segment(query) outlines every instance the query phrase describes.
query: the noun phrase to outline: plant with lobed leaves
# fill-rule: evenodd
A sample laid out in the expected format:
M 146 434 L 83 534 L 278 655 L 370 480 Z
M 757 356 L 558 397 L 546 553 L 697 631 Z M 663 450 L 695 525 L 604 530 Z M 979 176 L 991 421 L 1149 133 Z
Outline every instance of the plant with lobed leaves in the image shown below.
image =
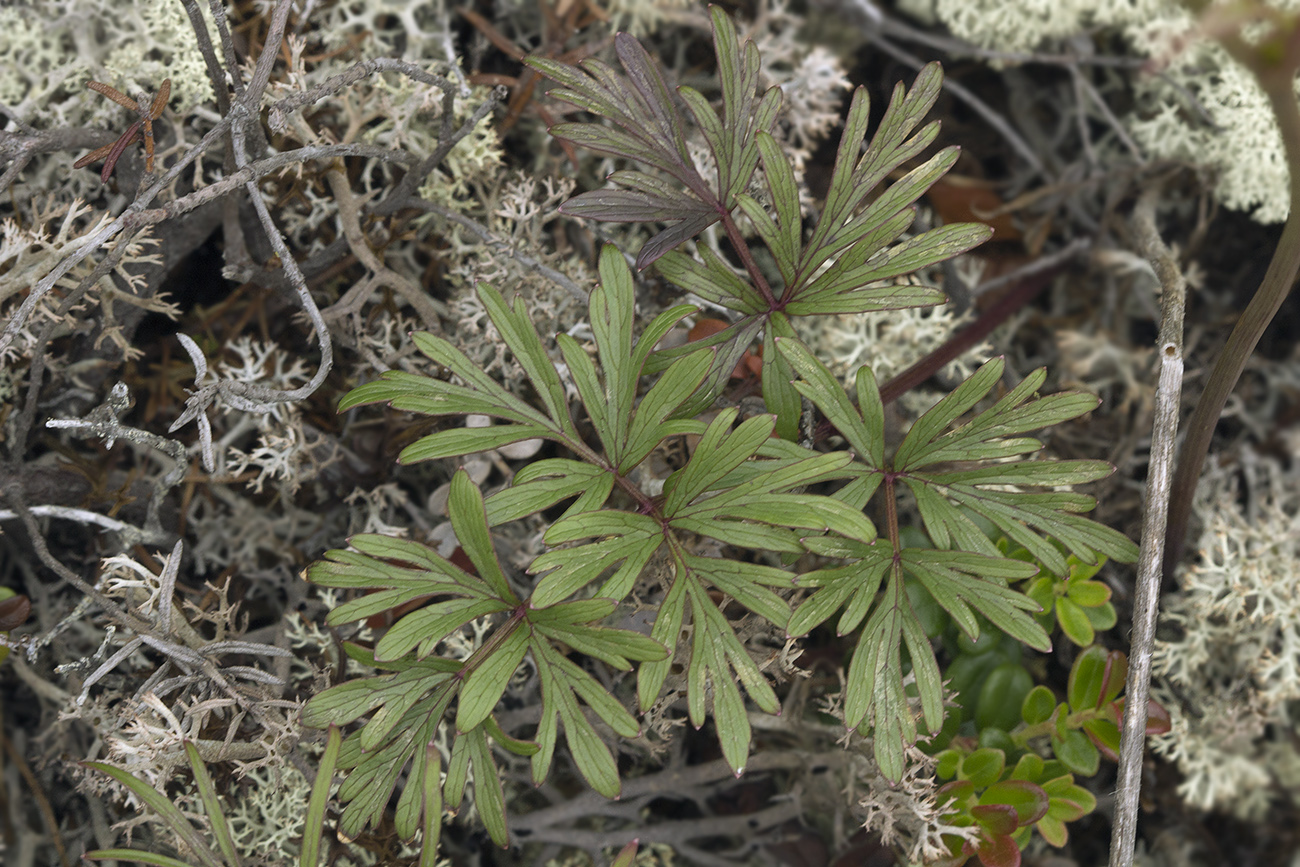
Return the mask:
M 419 602 L 370 649 L 349 645 L 350 656 L 386 673 L 351 680 L 313 697 L 303 714 L 309 726 L 346 725 L 372 714 L 342 745 L 344 834 L 380 821 L 406 765 L 413 765 L 397 804 L 396 830 L 412 836 L 433 802 L 456 808 L 472 768 L 477 808 L 493 840 L 505 845 L 508 821 L 491 744 L 531 758 L 534 781 L 547 779 L 562 729 L 575 765 L 592 787 L 612 798 L 621 790 L 617 763 L 583 706 L 621 737 L 637 735 L 637 719 L 590 673 L 589 665 L 636 671 L 636 703 L 642 712 L 656 705 L 672 666 L 685 670 L 686 713 L 696 727 L 712 719 L 726 760 L 738 773 L 746 766 L 751 734 L 745 696 L 766 713 L 778 711 L 778 697 L 743 643 L 720 595 L 796 638 L 834 617 L 839 633 L 859 632 L 847 675 L 843 723 L 873 737 L 876 760 L 887 778 L 903 776 L 905 749 L 918 738 L 916 702 L 926 730 L 939 732 L 944 718 L 943 676 L 903 583 L 912 579 L 973 639 L 981 631 L 977 614 L 1029 647 L 1048 648 L 1035 601 L 1007 585 L 1038 574 L 1038 566 L 1004 555 L 979 525 L 986 521 L 1053 571 L 1065 570 L 1067 552 L 1085 563 L 1136 558 L 1129 539 L 1084 517 L 1095 501 L 1060 488 L 1105 477 L 1113 470 L 1105 461 L 1031 459 L 1043 444 L 1026 434 L 1088 413 L 1098 400 L 1081 393 L 1038 396 L 1046 375 L 1041 369 L 990 403 L 1005 368 L 992 359 L 916 421 L 891 455 L 886 448 L 884 410 L 872 370 L 856 372 L 856 403 L 796 336 L 789 318 L 939 304 L 941 292 L 890 281 L 975 246 L 989 235 L 984 225 L 954 224 L 899 241 L 912 223 L 914 201 L 954 163 L 956 149 L 943 150 L 870 199 L 884 178 L 933 142 L 938 124 L 916 128 L 934 103 L 942 76 L 936 64 L 924 68 L 910 91 L 899 85 L 870 144 L 866 93 L 854 94 L 821 219 L 805 228 L 793 170 L 770 132 L 780 107 L 779 90 L 757 96 L 758 55 L 717 8 L 711 12 L 723 99 L 720 114 L 690 87 L 677 90 L 713 154 L 715 177 L 695 167 L 671 92 L 644 49 L 626 34 L 615 40 L 625 76 L 592 59 L 579 70 L 536 58 L 530 63 L 564 86 L 552 94 L 613 122 L 559 124 L 556 135 L 657 171 L 619 170 L 610 179 L 624 188 L 586 193 L 562 206 L 567 213 L 604 220 L 673 222 L 643 247 L 638 258 L 687 291 L 735 313 L 733 324 L 707 340 L 656 352 L 657 343 L 695 307 L 673 306 L 636 335 L 634 277 L 617 249 L 606 247 L 588 309 L 596 357 L 564 333 L 549 354 L 522 304 L 483 284 L 478 297 L 531 385 L 531 402 L 511 393 L 440 336 L 415 335 L 417 347 L 450 374 L 445 380 L 394 371 L 349 393 L 339 411 L 374 402 L 435 417 L 491 416 L 496 426 L 441 429 L 404 449 L 401 462 L 454 458 L 530 439 L 549 440 L 560 454 L 523 466 L 509 486 L 485 499 L 462 470 L 453 479 L 448 511 L 468 569 L 413 541 L 366 534 L 308 569 L 309 580 L 359 594 L 330 614 L 333 626 Z M 509 580 L 492 546 L 491 528 L 562 504 L 568 506 L 543 534 L 548 550 L 530 563 L 531 587 Z M 541 720 L 530 742 L 508 736 L 493 713 L 524 656 L 536 666 L 541 686 Z M 764 414 L 741 420 L 733 407 L 704 417 L 741 356 L 761 338 Z M 649 636 L 605 624 L 653 562 L 669 564 Z M 643 484 L 651 452 L 667 440 L 698 437 L 690 459 L 656 490 Z M 805 399 L 845 441 L 838 451 L 796 443 Z M 720 222 L 744 270 L 701 247 L 698 258 L 674 248 Z M 493 628 L 468 659 L 440 657 L 443 640 L 484 617 Z M 455 731 L 440 795 L 422 751 L 445 720 Z M 932 545 L 903 544 L 896 498 L 910 492 Z M 739 210 L 751 220 L 777 267 L 765 273 L 736 223 Z M 815 567 L 803 572 L 756 562 L 751 552 L 773 552 Z M 749 196 L 761 162 L 771 210 Z M 882 532 L 865 516 L 873 497 L 884 500 Z M 916 699 L 904 683 L 904 652 L 914 678 Z M 791 610 L 798 589 L 812 592 Z

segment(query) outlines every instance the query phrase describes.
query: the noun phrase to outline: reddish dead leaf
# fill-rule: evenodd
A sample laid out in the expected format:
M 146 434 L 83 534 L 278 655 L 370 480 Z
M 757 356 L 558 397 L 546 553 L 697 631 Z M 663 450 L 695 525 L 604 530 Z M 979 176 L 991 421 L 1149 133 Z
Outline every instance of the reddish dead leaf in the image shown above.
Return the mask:
M 1005 212 L 1005 204 L 989 183 L 977 179 L 949 174 L 934 184 L 927 193 L 930 203 L 945 224 L 964 222 L 978 222 L 986 224 L 994 230 L 993 241 L 1013 241 L 1021 239 L 1021 233 L 1014 223 L 1009 213 Z
M 24 623 L 30 614 L 31 606 L 30 601 L 26 596 L 18 595 L 0 601 L 0 633 L 15 629 Z

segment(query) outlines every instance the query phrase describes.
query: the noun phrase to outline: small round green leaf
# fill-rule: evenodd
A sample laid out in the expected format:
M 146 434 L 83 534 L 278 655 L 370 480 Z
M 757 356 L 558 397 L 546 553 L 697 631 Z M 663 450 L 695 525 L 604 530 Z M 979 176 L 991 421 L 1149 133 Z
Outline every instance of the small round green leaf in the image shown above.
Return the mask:
M 979 749 L 967 756 L 961 764 L 960 771 L 960 777 L 971 782 L 974 786 L 982 788 L 990 785 L 998 780 L 1005 766 L 1005 755 L 1001 750 L 991 749 Z
M 1065 635 L 1077 646 L 1086 647 L 1095 640 L 1095 632 L 1092 624 L 1085 612 L 1078 604 L 1069 598 L 1061 598 L 1056 600 L 1056 617 Z
M 1095 608 L 1109 601 L 1111 597 L 1111 590 L 1109 586 L 1097 581 L 1081 581 L 1077 583 L 1072 582 L 1067 585 L 1067 598 L 1083 608 Z
M 1022 702 L 1033 687 L 1032 677 L 1019 662 L 1007 662 L 999 665 L 992 670 L 982 686 L 976 706 L 975 719 L 977 728 L 995 727 L 1009 730 L 1019 723 Z
M 1041 780 L 1044 767 L 1044 762 L 1041 757 L 1033 753 L 1025 753 L 1018 761 L 1011 775 L 1011 779 L 1037 782 Z
M 1007 731 L 996 726 L 980 729 L 978 741 L 981 748 L 997 749 L 1005 753 L 1010 753 L 1016 749 L 1016 745 Z
M 1085 776 L 1092 776 L 1098 771 L 1100 755 L 1097 749 L 1083 732 L 1078 730 L 1070 730 L 1062 737 L 1054 733 L 1050 739 L 1055 756 L 1072 771 Z
M 1096 631 L 1101 632 L 1107 631 L 1114 627 L 1117 622 L 1117 614 L 1112 602 L 1107 602 L 1098 607 L 1084 609 L 1086 615 Z
M 936 757 L 935 773 L 941 779 L 950 779 L 956 775 L 961 764 L 961 753 L 953 748 L 939 753 Z
M 989 805 L 998 804 L 1011 806 L 1015 811 L 1017 819 L 1017 827 L 1033 824 L 1046 815 L 1049 807 L 1049 796 L 1039 785 L 1025 780 L 1008 780 L 998 782 L 988 787 L 978 800 L 981 805 Z
M 1083 651 L 1076 660 L 1069 675 L 1067 694 L 1069 703 L 1073 711 L 1097 708 L 1106 677 L 1107 661 L 1107 651 L 1103 647 L 1092 646 Z
M 1021 716 L 1024 722 L 1029 725 L 1035 725 L 1049 719 L 1056 705 L 1056 701 L 1050 689 L 1043 685 L 1037 685 L 1025 697 L 1021 706 Z

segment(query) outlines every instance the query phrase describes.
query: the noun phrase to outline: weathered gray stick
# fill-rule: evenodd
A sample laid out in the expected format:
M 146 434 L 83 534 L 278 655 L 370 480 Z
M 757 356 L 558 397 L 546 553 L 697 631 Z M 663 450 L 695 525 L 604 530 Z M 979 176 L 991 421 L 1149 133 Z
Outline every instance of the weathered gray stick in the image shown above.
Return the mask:
M 1140 198 L 1131 221 L 1142 253 L 1148 258 L 1163 288 L 1161 332 L 1159 338 L 1159 370 L 1144 510 L 1144 518 L 1133 617 L 1120 750 L 1110 867 L 1132 867 L 1145 740 L 1152 654 L 1156 626 L 1172 468 L 1178 422 L 1183 366 L 1183 325 L 1186 283 L 1182 272 L 1155 228 L 1154 208 L 1161 186 L 1155 186 Z

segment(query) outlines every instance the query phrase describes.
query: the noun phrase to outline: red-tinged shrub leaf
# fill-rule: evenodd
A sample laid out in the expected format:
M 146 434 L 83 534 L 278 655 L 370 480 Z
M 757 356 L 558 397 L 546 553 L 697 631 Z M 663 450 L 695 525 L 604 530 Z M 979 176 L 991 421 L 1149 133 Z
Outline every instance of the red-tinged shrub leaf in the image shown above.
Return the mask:
M 1128 669 L 1127 657 L 1122 651 L 1114 650 L 1107 655 L 1106 665 L 1104 674 L 1102 694 L 1095 706 L 1099 708 L 1106 704 L 1115 700 L 1124 688 Z
M 970 797 L 974 794 L 974 785 L 968 780 L 956 780 L 945 784 L 939 788 L 936 794 L 936 802 L 942 804 L 947 800 L 960 801 Z
M 1117 761 L 1120 738 L 1120 731 L 1118 726 L 1109 720 L 1101 719 L 1092 719 L 1083 724 L 1084 731 L 1103 756 L 1112 761 Z
M 1150 736 L 1168 733 L 1171 729 L 1171 719 L 1168 711 L 1156 699 L 1148 699 L 1148 704 L 1146 730 L 1146 735 Z M 1125 701 L 1121 698 L 1114 703 L 1119 720 L 1122 722 Z
M 971 814 L 981 826 L 992 836 L 1010 835 L 1018 827 L 1016 810 L 1013 806 L 1004 804 L 990 804 L 971 807 Z
M 980 861 L 985 867 L 1020 867 L 1021 861 L 1021 854 L 1018 844 L 1008 835 L 998 835 L 982 840 L 975 851 Z
M 1007 780 L 990 785 L 980 797 L 979 802 L 981 806 L 992 805 L 1005 805 L 1014 808 L 1017 818 L 1017 828 L 1032 824 L 1046 815 L 1049 805 L 1049 796 L 1039 785 L 1025 780 Z
M 26 596 L 16 595 L 0 601 L 0 632 L 6 632 L 22 625 L 29 616 L 31 608 L 30 600 Z

